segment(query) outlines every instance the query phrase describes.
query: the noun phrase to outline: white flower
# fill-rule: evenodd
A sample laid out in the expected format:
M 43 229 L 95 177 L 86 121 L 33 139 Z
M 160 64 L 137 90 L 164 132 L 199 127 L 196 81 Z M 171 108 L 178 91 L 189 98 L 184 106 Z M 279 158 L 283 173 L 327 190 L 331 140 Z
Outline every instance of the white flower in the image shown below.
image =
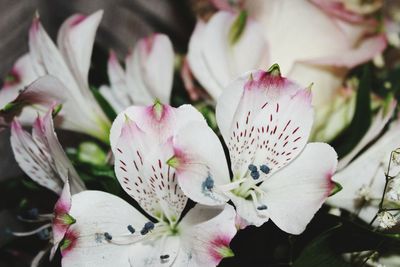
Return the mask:
M 85 190 L 85 186 L 83 182 L 72 165 L 58 140 L 54 129 L 52 115 L 53 110 L 52 108 L 43 116 L 38 116 L 33 125 L 32 135 L 23 130 L 21 124 L 15 119 L 11 125 L 11 145 L 16 160 L 22 170 L 33 180 L 42 186 L 47 188 L 60 195 L 66 181 L 66 177 L 69 177 L 69 181 L 71 185 L 71 190 L 73 194 Z
M 307 143 L 313 121 L 313 110 L 311 106 L 311 92 L 280 76 L 278 66 L 272 66 L 269 72 L 255 71 L 238 78 L 229 85 L 218 100 L 216 114 L 219 128 L 229 151 L 231 167 L 234 177 L 230 180 L 228 167 L 220 141 L 210 128 L 194 123 L 182 129 L 174 139 L 175 156 L 167 162 L 177 170 L 177 177 L 182 190 L 194 201 L 208 205 L 220 205 L 231 199 L 235 205 L 238 214 L 249 224 L 260 225 L 270 219 L 281 229 L 292 234 L 300 234 L 331 192 L 333 185 L 331 178 L 336 168 L 337 156 L 332 147 L 323 143 Z
M 122 111 L 129 106 L 134 104 L 139 105 L 148 105 L 153 103 L 157 99 L 164 103 L 169 103 L 172 87 L 174 68 L 174 53 L 171 41 L 165 34 L 154 34 L 146 38 L 139 40 L 134 49 L 133 53 L 127 56 L 125 60 L 126 71 L 120 65 L 114 52 L 111 52 L 108 62 L 108 75 L 110 80 L 111 86 L 101 86 L 100 91 L 118 113 Z
M 387 211 L 384 211 L 379 213 L 377 219 L 378 217 L 379 226 L 384 229 L 392 228 L 392 227 L 396 225 L 397 221 L 393 214 Z
M 21 94 L 8 106 L 0 102 L 0 108 L 10 109 L 14 107 L 19 109 L 24 105 L 30 104 L 42 111 L 44 106 L 55 100 L 63 104 L 63 109 L 60 115 L 64 118 L 60 123 L 61 128 L 89 134 L 103 141 L 108 141 L 108 134 L 111 123 L 104 113 L 90 90 L 88 82 L 88 73 L 90 65 L 90 61 L 96 30 L 102 17 L 103 12 L 99 11 L 87 17 L 79 14 L 71 16 L 63 23 L 59 31 L 57 40 L 58 48 L 52 41 L 41 25 L 38 18 L 34 18 L 29 34 L 29 53 L 18 60 L 11 73 L 14 80 L 13 84 L 6 83 L 4 88 L 0 91 L 2 95 L 8 93 L 7 101 L 12 100 L 22 90 Z M 26 89 L 22 89 L 38 78 L 46 74 L 53 76 L 53 78 L 45 77 L 38 80 Z M 22 119 L 26 122 L 35 117 L 32 112 Z M 42 101 L 51 98 L 53 101 Z M 25 99 L 23 103 L 20 98 Z
M 62 249 L 62 266 L 168 266 L 215 266 L 225 257 L 234 256 L 228 245 L 236 233 L 235 220 L 235 211 L 231 205 L 212 207 L 197 205 L 180 220 L 181 214 L 187 202 L 187 198 L 179 187 L 175 171 L 166 164 L 167 159 L 173 154 L 172 138 L 181 128 L 194 123 L 206 124 L 201 114 L 192 107 L 187 105 L 175 108 L 157 102 L 153 105 L 146 107 L 133 106 L 120 113 L 114 122 L 111 131 L 110 140 L 115 159 L 115 173 L 122 187 L 156 223 L 152 222 L 132 206 L 120 198 L 107 193 L 96 191 L 86 191 L 73 196 L 71 214 L 76 220 L 76 224 L 72 225 L 66 236 Z

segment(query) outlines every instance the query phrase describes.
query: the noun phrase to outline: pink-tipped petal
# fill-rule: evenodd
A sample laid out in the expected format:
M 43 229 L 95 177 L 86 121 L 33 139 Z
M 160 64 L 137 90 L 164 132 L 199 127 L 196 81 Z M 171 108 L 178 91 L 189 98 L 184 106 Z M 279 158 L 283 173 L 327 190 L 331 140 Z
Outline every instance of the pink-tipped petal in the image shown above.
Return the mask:
M 38 117 L 34 123 L 31 135 L 24 131 L 21 126 L 17 121 L 12 121 L 11 134 L 11 144 L 16 159 L 19 165 L 26 174 L 33 180 L 37 182 L 41 185 L 59 194 L 62 190 L 63 184 L 66 180 L 68 175 L 70 180 L 72 193 L 76 193 L 85 189 L 85 186 L 67 157 L 55 134 L 52 117 L 52 113 L 53 109 L 51 108 L 44 117 Z
M 309 89 L 304 89 L 291 81 L 282 77 L 278 73 L 274 74 L 272 72 L 280 70 L 275 66 L 270 72 L 254 71 L 239 78 L 229 85 L 219 99 L 216 111 L 217 121 L 229 150 L 234 174 L 243 177 L 247 171 L 249 164 L 262 165 L 267 165 L 270 170 L 276 171 L 290 162 L 301 152 L 308 139 L 313 121 L 313 111 L 311 105 L 311 94 Z
M 146 107 L 136 106 L 132 106 L 120 113 L 114 121 L 110 133 L 110 141 L 112 150 L 115 152 L 116 143 L 121 133 L 121 129 L 125 121 L 127 116 L 139 126 L 139 128 L 146 132 L 156 136 L 156 140 L 160 143 L 164 143 L 182 127 L 190 122 L 195 121 L 206 123 L 204 118 L 200 112 L 190 105 L 183 105 L 178 108 L 173 108 L 168 105 L 164 105 L 158 102 L 154 103 L 156 104 Z
M 96 33 L 98 27 L 102 18 L 103 12 L 101 9 L 87 17 L 81 14 L 76 14 L 68 18 L 62 25 L 58 33 L 57 42 L 58 47 L 64 59 L 75 78 L 82 87 L 87 87 L 88 85 L 87 79 L 90 66 L 92 51 Z
M 172 145 L 168 140 L 166 143 L 158 143 L 156 136 L 139 128 L 128 116 L 121 130 L 121 135 L 117 143 L 116 150 L 114 154 L 115 160 L 115 169 L 116 175 L 121 185 L 128 194 L 137 201 L 146 212 L 152 216 L 159 219 L 165 216 L 171 221 L 177 221 L 182 211 L 186 204 L 187 199 L 179 187 L 174 170 L 166 164 L 167 159 L 173 154 Z
M 48 152 L 44 155 L 45 151 L 41 152 L 30 135 L 22 129 L 22 127 L 17 121 L 13 121 L 11 125 L 11 145 L 16 160 L 21 169 L 33 180 L 39 184 L 53 191 L 58 194 L 62 191 L 62 181 L 56 174 L 55 176 L 51 165 L 48 161 Z
M 70 213 L 76 220 L 75 224 L 71 225 L 67 234 L 72 233 L 68 241 L 61 245 L 62 255 L 62 267 L 77 266 L 113 266 L 130 267 L 129 259 L 132 257 L 141 257 L 146 256 L 147 251 L 134 250 L 134 246 L 128 245 L 123 246 L 110 243 L 105 238 L 104 233 L 106 232 L 115 238 L 119 236 L 124 236 L 128 237 L 131 233 L 128 229 L 128 225 L 139 231 L 148 220 L 143 215 L 122 199 L 107 193 L 99 191 L 85 191 L 72 196 L 72 205 Z
M 141 104 L 148 105 L 152 103 L 157 99 L 164 103 L 169 103 L 172 86 L 174 67 L 174 53 L 171 41 L 165 34 L 155 34 L 154 35 L 141 39 L 136 45 L 133 53 L 126 58 L 126 80 L 129 91 L 128 91 L 135 104 Z
M 68 214 L 71 208 L 71 197 L 70 186 L 68 180 L 66 180 L 62 191 L 60 197 L 56 203 L 54 209 L 54 218 L 52 226 L 53 240 L 53 246 L 50 253 L 50 258 L 53 258 L 58 247 L 69 227 L 74 223 L 75 223 L 75 219 Z
M 171 164 L 176 170 L 178 182 L 184 192 L 188 197 L 197 202 L 206 205 L 220 205 L 225 203 L 229 199 L 217 187 L 230 183 L 230 179 L 227 164 L 222 146 L 216 134 L 206 124 L 199 122 L 189 123 L 178 132 L 174 139 L 174 160 L 176 164 Z
M 204 266 L 217 266 L 224 257 L 231 257 L 233 254 L 229 247 L 230 242 L 237 232 L 235 225 L 235 211 L 232 206 L 228 205 L 216 207 L 209 207 L 200 205 L 196 205 L 183 219 L 180 225 L 182 243 L 180 252 L 176 260 L 176 266 L 193 266 L 197 267 Z
M 280 170 L 262 184 L 261 188 L 265 193 L 260 199 L 267 207 L 266 211 L 274 223 L 281 229 L 286 232 L 293 234 L 299 234 L 303 232 L 308 224 L 327 198 L 331 192 L 333 185 L 331 178 L 336 169 L 337 161 L 337 155 L 333 148 L 326 144 L 322 143 L 309 143 L 305 148 L 303 152 L 290 164 Z

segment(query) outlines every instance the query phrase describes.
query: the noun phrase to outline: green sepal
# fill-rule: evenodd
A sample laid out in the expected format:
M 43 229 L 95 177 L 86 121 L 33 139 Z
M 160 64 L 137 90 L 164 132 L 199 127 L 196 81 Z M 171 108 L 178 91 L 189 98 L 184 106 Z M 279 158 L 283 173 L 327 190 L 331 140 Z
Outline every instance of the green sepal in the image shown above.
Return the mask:
M 279 65 L 276 63 L 272 65 L 267 71 L 267 73 L 271 75 L 272 76 L 276 76 L 280 77 L 281 75 L 281 73 Z
M 180 162 L 179 158 L 175 156 L 172 156 L 171 158 L 167 160 L 166 164 L 171 167 L 176 168 L 179 166 Z
M 159 99 L 156 99 L 153 106 L 153 112 L 155 117 L 159 120 L 161 119 L 163 113 L 164 107 L 162 103 L 161 103 Z
M 342 190 L 343 188 L 340 183 L 333 181 L 332 180 L 333 186 L 329 195 L 329 197 L 334 195 Z
M 62 109 L 63 105 L 61 104 L 57 104 L 59 105 L 54 106 L 52 113 L 52 117 L 55 118 L 59 113 Z
M 63 213 L 65 214 L 60 215 L 58 218 L 62 221 L 64 225 L 71 225 L 75 223 L 76 223 L 76 219 L 72 217 L 72 216 L 67 213 Z
M 226 246 L 222 246 L 217 249 L 218 254 L 223 258 L 235 257 L 233 256 L 235 256 L 233 251 L 232 251 L 230 247 Z

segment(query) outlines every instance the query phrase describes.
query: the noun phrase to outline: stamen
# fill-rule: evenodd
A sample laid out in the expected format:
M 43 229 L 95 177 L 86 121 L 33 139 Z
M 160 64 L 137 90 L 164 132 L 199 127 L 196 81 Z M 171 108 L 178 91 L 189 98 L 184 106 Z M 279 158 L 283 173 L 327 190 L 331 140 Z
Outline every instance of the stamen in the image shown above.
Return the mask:
M 27 232 L 13 232 L 11 233 L 15 236 L 21 237 L 33 235 L 40 232 L 44 229 L 51 227 L 51 223 L 47 223 L 49 224 L 46 224 L 34 230 Z
M 260 174 L 257 170 L 255 171 L 251 171 L 250 176 L 251 174 L 251 177 L 255 180 L 259 179 L 260 175 Z
M 160 255 L 160 257 L 161 263 L 165 263 L 169 261 L 169 257 L 171 257 L 167 254 L 165 255 Z
M 260 169 L 263 173 L 268 174 L 270 172 L 270 168 L 266 165 L 262 165 L 261 164 Z
M 150 231 L 154 229 L 154 223 L 152 222 L 147 222 L 144 226 L 140 233 L 143 235 L 147 234 Z
M 259 212 L 263 211 L 267 209 L 267 206 L 259 202 L 256 194 L 255 191 L 251 190 L 250 193 L 251 196 L 255 207 Z M 261 216 L 260 212 L 259 215 Z M 265 216 L 265 215 L 266 214 L 262 215 Z
M 266 210 L 268 207 L 267 206 L 263 204 L 263 205 L 257 207 L 257 210 Z
M 248 168 L 251 172 L 253 172 L 257 171 L 257 167 L 255 165 L 251 164 L 250 165 L 249 163 Z
M 214 180 L 210 177 L 212 176 L 208 176 L 205 181 L 204 181 L 202 185 L 205 190 L 206 188 L 209 192 L 214 186 Z
M 107 232 L 106 233 L 105 231 L 104 236 L 107 241 L 111 241 L 112 240 L 112 236 Z
M 134 234 L 132 233 L 135 233 L 135 230 L 132 225 L 128 225 L 127 228 L 130 232 L 130 233 Z

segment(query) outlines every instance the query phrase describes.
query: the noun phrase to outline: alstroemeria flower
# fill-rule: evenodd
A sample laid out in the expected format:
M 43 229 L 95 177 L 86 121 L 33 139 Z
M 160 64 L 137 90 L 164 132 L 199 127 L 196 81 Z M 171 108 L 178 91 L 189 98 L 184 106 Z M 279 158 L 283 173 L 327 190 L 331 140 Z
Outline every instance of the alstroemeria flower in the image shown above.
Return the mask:
M 38 116 L 33 125 L 32 131 L 32 135 L 23 130 L 21 124 L 15 119 L 11 125 L 11 144 L 15 158 L 21 169 L 33 180 L 42 186 L 47 188 L 58 194 L 62 192 L 67 176 L 70 181 L 72 194 L 85 190 L 85 185 L 70 162 L 58 140 L 54 129 L 52 115 L 53 109 L 51 109 L 43 116 Z
M 206 124 L 200 113 L 190 106 L 175 108 L 157 103 L 152 106 L 146 107 L 133 106 L 119 114 L 112 126 L 111 143 L 115 158 L 115 171 L 122 187 L 140 206 L 155 222 L 151 221 L 122 199 L 104 192 L 94 191 L 86 191 L 73 196 L 73 207 L 70 214 L 78 221 L 71 228 L 62 247 L 62 266 L 216 266 L 222 258 L 234 255 L 228 245 L 236 233 L 235 220 L 235 212 L 232 206 L 209 207 L 197 205 L 180 219 L 187 200 L 179 186 L 175 172 L 166 162 L 173 153 L 172 138 L 179 129 L 193 122 Z
M 27 232 L 13 232 L 13 235 L 18 236 L 28 236 L 33 235 L 45 230 L 51 230 L 49 237 L 49 242 L 51 245 L 51 247 L 46 248 L 38 253 L 36 257 L 32 261 L 31 267 L 39 266 L 39 263 L 45 254 L 50 250 L 50 260 L 52 260 L 59 245 L 67 231 L 70 226 L 75 223 L 75 219 L 69 214 L 71 207 L 71 197 L 70 188 L 67 177 L 65 177 L 65 184 L 59 198 L 54 207 L 53 214 L 37 214 L 35 219 L 30 218 L 29 222 L 35 223 L 42 222 L 47 222 L 47 223 L 34 230 Z
M 99 11 L 87 17 L 80 14 L 73 15 L 63 23 L 58 34 L 58 48 L 50 38 L 41 25 L 38 18 L 34 18 L 29 34 L 29 54 L 24 56 L 21 64 L 19 60 L 12 71 L 15 81 L 13 89 L 4 88 L 0 91 L 7 90 L 18 90 L 22 89 L 35 79 L 46 74 L 50 74 L 59 80 L 61 85 L 47 84 L 48 80 L 41 80 L 36 82 L 37 87 L 42 87 L 48 90 L 42 90 L 42 97 L 46 98 L 47 94 L 54 95 L 53 89 L 61 93 L 55 96 L 57 100 L 62 101 L 64 108 L 60 115 L 64 118 L 61 122 L 60 127 L 66 129 L 84 133 L 91 135 L 103 141 L 108 141 L 108 137 L 109 129 L 111 124 L 94 97 L 89 87 L 88 80 L 88 74 L 93 44 L 95 37 L 95 33 L 102 17 L 102 11 Z M 22 91 L 22 94 L 29 95 L 30 88 Z M 14 102 L 14 107 L 22 108 L 20 104 Z M 23 67 L 19 66 L 24 63 Z
M 226 88 L 217 103 L 216 113 L 218 125 L 229 151 L 231 168 L 233 175 L 232 180 L 229 179 L 229 173 L 223 150 L 218 138 L 208 127 L 193 123 L 182 129 L 174 140 L 175 155 L 167 163 L 176 168 L 179 184 L 187 196 L 200 203 L 210 205 L 219 205 L 230 199 L 235 204 L 238 215 L 249 224 L 260 225 L 271 219 L 278 227 L 287 232 L 295 234 L 300 234 L 329 195 L 333 186 L 331 178 L 336 168 L 337 156 L 333 148 L 324 143 L 307 143 L 313 121 L 313 110 L 311 104 L 311 90 L 303 88 L 289 80 L 280 76 L 279 68 L 275 64 L 268 72 L 256 71 L 247 74 L 237 79 Z
M 400 128 L 400 120 L 393 122 L 389 130 L 385 133 L 370 147 L 357 158 L 338 172 L 334 177 L 335 181 L 339 182 L 343 188 L 341 192 L 328 199 L 328 204 L 342 208 L 354 213 L 367 222 L 370 222 L 377 213 L 379 203 L 382 197 L 386 179 L 385 175 L 387 171 L 388 165 L 392 159 L 390 158 L 391 152 L 400 147 L 400 142 L 398 135 Z M 392 205 L 393 204 L 398 207 L 400 203 L 398 200 L 392 198 L 390 194 L 385 194 L 384 203 Z M 399 167 L 392 163 L 389 175 L 396 175 L 396 169 L 398 173 Z
M 244 7 L 248 14 L 223 11 L 214 14 L 208 22 L 199 20 L 190 40 L 188 52 L 188 62 L 195 77 L 213 98 L 217 99 L 228 82 L 239 74 L 250 69 L 265 69 L 273 63 L 280 63 L 283 75 L 297 82 L 303 86 L 307 86 L 310 81 L 314 82 L 314 90 L 313 103 L 317 112 L 333 102 L 349 69 L 367 61 L 380 54 L 386 48 L 386 40 L 383 34 L 376 34 L 376 25 L 363 21 L 353 22 L 331 13 L 306 0 L 292 1 L 288 0 L 253 1 L 245 1 Z M 339 133 L 349 122 L 341 122 L 336 126 Z M 317 125 L 323 124 L 324 118 L 318 118 Z
M 111 86 L 101 86 L 100 91 L 118 113 L 132 105 L 150 105 L 157 99 L 164 103 L 169 103 L 172 87 L 174 68 L 174 53 L 171 41 L 165 34 L 154 34 L 146 38 L 139 40 L 132 53 L 127 56 L 125 60 L 125 64 L 126 70 L 124 71 L 120 64 L 114 52 L 110 52 L 110 56 L 108 62 L 108 75 Z

